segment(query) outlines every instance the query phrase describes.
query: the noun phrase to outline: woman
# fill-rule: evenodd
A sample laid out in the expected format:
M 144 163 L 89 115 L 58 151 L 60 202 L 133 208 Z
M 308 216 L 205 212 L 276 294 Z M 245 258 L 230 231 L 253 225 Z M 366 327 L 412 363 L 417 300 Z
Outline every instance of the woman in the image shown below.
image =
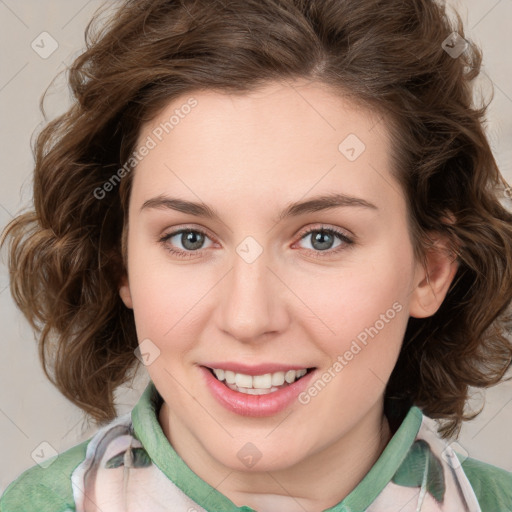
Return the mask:
M 471 84 L 480 69 L 481 53 L 465 41 L 462 24 L 452 27 L 441 7 L 431 1 L 262 0 L 234 2 L 141 0 L 124 2 L 76 61 L 69 75 L 77 103 L 42 132 L 36 147 L 34 212 L 16 218 L 4 235 L 10 240 L 13 295 L 31 322 L 41 322 L 40 352 L 62 393 L 104 425 L 92 438 L 60 455 L 47 468 L 32 467 L 8 488 L 0 503 L 1 510 L 51 510 L 364 511 L 512 510 L 512 474 L 455 452 L 445 440 L 460 429 L 469 386 L 487 387 L 503 379 L 512 359 L 512 344 L 503 335 L 512 296 L 512 216 L 498 201 L 504 185 L 482 127 L 485 108 L 471 106 Z M 116 419 L 113 394 L 141 360 L 152 381 L 131 413 Z M 48 350 L 55 334 L 59 351 Z M 438 434 L 433 419 L 445 420 Z

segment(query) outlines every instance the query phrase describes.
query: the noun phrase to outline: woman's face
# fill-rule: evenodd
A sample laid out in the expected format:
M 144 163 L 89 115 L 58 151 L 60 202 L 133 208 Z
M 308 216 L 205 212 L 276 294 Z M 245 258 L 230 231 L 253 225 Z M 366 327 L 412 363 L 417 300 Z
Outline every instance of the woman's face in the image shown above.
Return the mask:
M 186 95 L 171 102 L 153 121 L 143 126 L 137 144 L 141 160 L 134 172 L 129 211 L 128 252 L 128 279 L 119 290 L 126 305 L 133 308 L 138 336 L 149 374 L 166 403 L 164 409 L 175 448 L 187 460 L 187 450 L 195 450 L 208 460 L 233 468 L 250 470 L 249 458 L 257 460 L 255 470 L 287 468 L 333 446 L 372 414 L 381 416 L 384 389 L 397 359 L 409 315 L 428 316 L 420 294 L 425 275 L 422 266 L 414 259 L 403 192 L 391 173 L 390 147 L 385 120 L 363 111 L 319 84 L 296 83 L 292 86 L 274 83 L 255 93 L 231 96 L 210 91 Z M 207 368 L 224 370 L 224 378 L 235 379 L 230 389 Z M 294 384 L 285 385 L 305 372 L 294 374 L 292 370 L 311 370 Z

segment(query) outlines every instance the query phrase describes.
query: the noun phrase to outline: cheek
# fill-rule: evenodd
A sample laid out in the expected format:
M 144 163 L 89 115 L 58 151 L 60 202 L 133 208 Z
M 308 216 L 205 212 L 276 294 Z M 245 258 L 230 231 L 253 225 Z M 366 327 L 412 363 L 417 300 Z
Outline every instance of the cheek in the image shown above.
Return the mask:
M 376 325 L 383 337 L 400 338 L 406 324 L 412 274 L 412 254 L 406 246 L 399 255 L 391 244 L 364 254 L 360 252 L 346 259 L 340 270 L 313 276 L 304 275 L 296 280 L 297 294 L 307 298 L 305 302 L 309 309 L 319 317 L 314 319 L 311 314 L 307 315 L 310 326 L 317 325 L 317 334 L 328 334 L 324 338 L 341 347 L 359 335 L 364 340 L 366 329 Z
M 320 423 L 330 425 L 332 409 L 339 410 L 359 411 L 369 406 L 382 395 L 399 355 L 408 319 L 408 302 L 410 277 L 407 271 L 410 259 L 399 257 L 391 251 L 383 251 L 373 262 L 367 261 L 351 268 L 350 272 L 341 272 L 337 278 L 327 279 L 310 287 L 311 309 L 321 312 L 322 330 L 309 331 L 316 344 L 329 358 L 319 380 L 327 381 L 325 399 L 315 402 L 318 414 L 326 414 Z M 330 290 L 329 301 L 320 292 L 321 288 Z M 309 323 L 310 327 L 319 323 L 314 317 Z M 326 330 L 325 325 L 329 326 L 330 331 Z
M 177 329 L 182 329 L 188 322 L 187 312 L 193 303 L 198 291 L 197 281 L 191 282 L 180 267 L 164 264 L 165 256 L 141 243 L 135 236 L 129 240 L 129 250 L 128 265 L 130 289 L 137 332 L 139 340 L 149 338 L 159 345 Z
M 172 337 L 176 337 L 176 333 L 184 333 L 189 329 L 201 307 L 200 300 L 207 290 L 197 279 L 193 280 L 185 273 L 176 272 L 164 274 L 157 272 L 155 268 L 149 268 L 139 275 L 140 279 L 131 286 L 135 320 L 138 334 L 147 337 L 154 338 L 163 342 Z M 184 338 L 181 334 L 179 339 Z

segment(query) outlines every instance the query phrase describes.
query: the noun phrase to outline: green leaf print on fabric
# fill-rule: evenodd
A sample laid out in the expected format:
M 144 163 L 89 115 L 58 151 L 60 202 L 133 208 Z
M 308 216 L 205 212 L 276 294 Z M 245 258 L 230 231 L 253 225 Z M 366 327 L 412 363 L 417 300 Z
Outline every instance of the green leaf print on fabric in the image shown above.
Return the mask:
M 145 449 L 141 448 L 131 448 L 131 467 L 138 468 L 148 467 L 152 464 L 151 460 Z M 127 455 L 127 451 L 122 452 L 108 460 L 105 465 L 106 468 L 117 468 L 124 465 L 125 460 Z
M 428 443 L 422 440 L 416 440 L 410 449 L 406 457 L 393 477 L 392 482 L 398 485 L 409 487 L 418 487 L 424 489 L 432 495 L 439 503 L 443 502 L 446 490 L 443 467 L 441 461 L 432 452 Z

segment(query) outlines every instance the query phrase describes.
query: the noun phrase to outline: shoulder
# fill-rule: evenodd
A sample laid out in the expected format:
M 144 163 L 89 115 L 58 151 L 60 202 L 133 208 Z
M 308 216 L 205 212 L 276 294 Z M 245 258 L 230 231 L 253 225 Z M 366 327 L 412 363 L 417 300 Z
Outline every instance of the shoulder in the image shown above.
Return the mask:
M 463 469 L 476 495 L 483 512 L 512 512 L 512 472 L 472 458 L 465 458 L 457 453 Z
M 89 439 L 46 461 L 44 467 L 37 465 L 29 468 L 10 484 L 0 498 L 0 512 L 66 512 L 75 510 L 71 480 L 71 474 L 85 457 L 87 446 L 91 439 Z

